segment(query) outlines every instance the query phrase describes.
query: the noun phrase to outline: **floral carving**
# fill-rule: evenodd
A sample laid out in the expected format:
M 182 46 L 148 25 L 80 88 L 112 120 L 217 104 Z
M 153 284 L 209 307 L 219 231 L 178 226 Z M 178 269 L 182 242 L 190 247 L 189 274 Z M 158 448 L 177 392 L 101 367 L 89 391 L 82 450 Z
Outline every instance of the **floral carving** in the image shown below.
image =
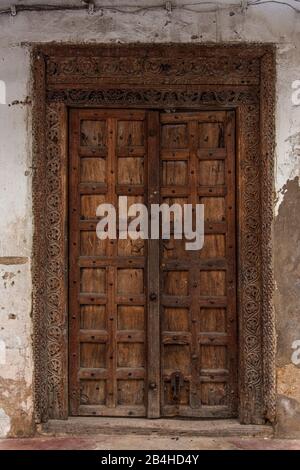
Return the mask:
M 215 104 L 216 105 L 236 106 L 243 103 L 259 103 L 259 91 L 257 87 L 253 87 L 253 89 L 244 91 L 234 89 L 223 91 L 211 91 L 207 90 L 191 92 L 167 90 L 161 91 L 154 89 L 137 90 L 139 89 L 130 90 L 121 88 L 113 89 L 87 90 L 70 89 L 56 90 L 51 90 L 47 92 L 47 98 L 48 102 L 62 102 L 69 105 L 78 105 L 88 103 L 91 105 L 109 105 L 114 104 L 132 106 L 130 105 L 149 106 L 180 106 L 184 105 L 193 107 L 194 106 Z
M 190 83 L 202 83 L 207 84 L 220 82 L 220 71 L 222 71 L 222 80 L 227 83 L 244 84 L 257 84 L 259 80 L 259 58 L 249 59 L 227 55 L 218 57 L 211 56 L 203 57 L 187 57 L 183 55 L 175 58 L 170 57 L 98 57 L 94 56 L 90 57 L 49 57 L 46 62 L 48 77 L 48 83 L 60 83 L 74 80 L 83 83 L 96 80 L 100 81 L 109 80 L 115 82 L 129 81 L 136 83 L 152 83 L 153 79 L 159 84 Z

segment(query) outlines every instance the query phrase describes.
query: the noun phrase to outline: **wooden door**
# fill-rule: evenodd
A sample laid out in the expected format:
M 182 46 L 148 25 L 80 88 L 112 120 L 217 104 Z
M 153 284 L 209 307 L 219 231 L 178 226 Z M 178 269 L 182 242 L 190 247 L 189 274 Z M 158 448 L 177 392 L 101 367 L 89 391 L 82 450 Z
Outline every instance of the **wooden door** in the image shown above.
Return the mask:
M 69 239 L 69 326 L 70 414 L 75 415 L 140 416 L 156 417 L 164 416 L 227 417 L 236 414 L 236 357 L 235 276 L 235 213 L 234 116 L 231 112 L 163 113 L 140 110 L 72 110 L 70 114 Z M 121 240 L 99 240 L 96 235 L 96 207 L 103 202 L 117 203 L 120 195 L 128 196 L 128 204 L 142 202 L 146 204 L 162 202 L 203 203 L 205 207 L 205 244 L 201 251 L 185 251 L 184 240 Z

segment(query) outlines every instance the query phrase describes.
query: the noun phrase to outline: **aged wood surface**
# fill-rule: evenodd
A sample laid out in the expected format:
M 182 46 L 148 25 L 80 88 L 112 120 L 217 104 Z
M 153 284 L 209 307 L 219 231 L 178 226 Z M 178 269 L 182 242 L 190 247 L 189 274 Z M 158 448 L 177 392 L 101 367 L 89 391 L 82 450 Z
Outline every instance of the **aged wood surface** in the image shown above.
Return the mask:
M 160 417 L 161 376 L 160 363 L 160 359 L 161 355 L 160 350 L 160 277 L 159 268 L 160 245 L 159 240 L 148 240 L 148 301 L 147 343 L 148 383 L 148 398 L 147 417 L 154 418 Z M 159 146 L 160 134 L 159 113 L 151 110 L 148 114 L 147 128 L 148 144 L 148 207 L 152 204 L 156 204 L 160 202 L 160 163 Z
M 237 410 L 237 367 L 235 247 L 235 137 L 234 112 L 159 113 L 154 111 L 84 110 L 73 109 L 70 114 L 69 210 L 70 224 L 69 246 L 70 384 L 70 410 L 72 415 L 149 416 L 235 417 Z M 86 230 L 81 221 L 96 222 L 96 208 L 102 202 L 111 203 L 116 207 L 120 195 L 128 195 L 128 203 L 143 202 L 150 208 L 150 203 L 185 204 L 204 204 L 206 224 L 216 223 L 205 237 L 204 248 L 200 251 L 186 251 L 185 240 L 177 240 L 173 228 L 170 240 L 98 240 L 95 230 Z
M 162 334 L 162 373 L 163 379 L 162 414 L 166 416 L 221 417 L 235 416 L 237 409 L 237 359 L 235 250 L 235 142 L 234 112 L 182 112 L 161 114 L 162 201 L 171 204 L 204 204 L 204 218 L 208 225 L 215 223 L 206 234 L 202 251 L 187 251 L 184 246 L 187 240 L 176 240 L 173 233 L 170 240 L 162 240 L 161 268 L 163 281 L 161 298 Z
M 70 275 L 69 281 L 70 335 L 70 410 L 72 415 L 146 416 L 146 284 L 147 280 L 146 263 L 146 244 L 143 240 L 119 239 L 98 240 L 95 229 L 86 229 L 82 222 L 97 222 L 96 207 L 103 202 L 113 204 L 116 208 L 119 196 L 128 195 L 128 204 L 145 202 L 147 182 L 146 172 L 147 164 L 146 113 L 141 111 L 72 110 L 70 116 L 70 172 L 69 197 L 70 231 L 69 243 Z

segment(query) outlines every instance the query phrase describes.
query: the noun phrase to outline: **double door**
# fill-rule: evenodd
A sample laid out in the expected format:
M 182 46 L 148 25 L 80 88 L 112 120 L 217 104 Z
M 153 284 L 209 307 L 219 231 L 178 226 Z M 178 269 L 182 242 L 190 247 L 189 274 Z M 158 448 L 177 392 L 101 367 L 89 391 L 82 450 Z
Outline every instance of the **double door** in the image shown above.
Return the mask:
M 235 163 L 235 112 L 224 110 L 180 112 L 162 112 L 153 110 L 71 109 L 69 119 L 69 399 L 71 415 L 99 416 L 196 417 L 235 417 L 237 410 L 237 343 L 236 320 Z M 144 203 L 150 209 L 151 204 L 204 204 L 204 247 L 200 250 L 186 250 L 186 239 L 176 239 L 171 229 L 170 239 L 99 239 L 96 234 L 97 208 L 101 203 L 112 203 L 117 209 L 120 196 L 127 196 L 127 204 Z

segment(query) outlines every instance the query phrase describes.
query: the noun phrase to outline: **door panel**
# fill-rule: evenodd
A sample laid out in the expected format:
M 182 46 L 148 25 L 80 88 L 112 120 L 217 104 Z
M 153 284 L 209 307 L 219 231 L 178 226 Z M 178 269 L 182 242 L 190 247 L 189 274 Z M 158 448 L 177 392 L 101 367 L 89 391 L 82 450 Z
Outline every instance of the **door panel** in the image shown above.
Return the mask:
M 146 175 L 147 153 L 145 145 L 145 111 L 112 111 L 72 110 L 70 118 L 70 309 L 70 408 L 71 415 L 146 416 L 146 404 L 145 384 L 146 376 L 146 283 L 147 279 L 146 264 L 146 244 L 140 240 L 99 240 L 96 235 L 96 210 L 99 203 L 108 202 L 117 206 L 118 196 L 129 195 L 128 203 L 144 202 L 146 194 Z
M 70 411 L 71 415 L 231 417 L 236 415 L 237 371 L 235 241 L 235 133 L 234 115 L 231 111 L 166 113 L 138 110 L 74 110 L 70 112 L 69 240 L 70 267 L 69 271 L 70 377 Z M 96 235 L 96 208 L 102 202 L 117 204 L 120 195 L 128 196 L 128 205 L 138 202 L 153 203 L 205 204 L 205 242 L 201 251 L 186 251 L 185 240 L 175 240 L 172 231 L 170 240 L 99 240 Z
M 162 377 L 161 412 L 163 416 L 226 417 L 236 415 L 236 349 L 235 260 L 235 193 L 234 116 L 231 112 L 161 113 L 161 163 L 162 167 L 161 202 L 185 204 L 204 203 L 205 235 L 203 250 L 197 251 L 186 251 L 185 240 L 161 240 L 161 357 Z

